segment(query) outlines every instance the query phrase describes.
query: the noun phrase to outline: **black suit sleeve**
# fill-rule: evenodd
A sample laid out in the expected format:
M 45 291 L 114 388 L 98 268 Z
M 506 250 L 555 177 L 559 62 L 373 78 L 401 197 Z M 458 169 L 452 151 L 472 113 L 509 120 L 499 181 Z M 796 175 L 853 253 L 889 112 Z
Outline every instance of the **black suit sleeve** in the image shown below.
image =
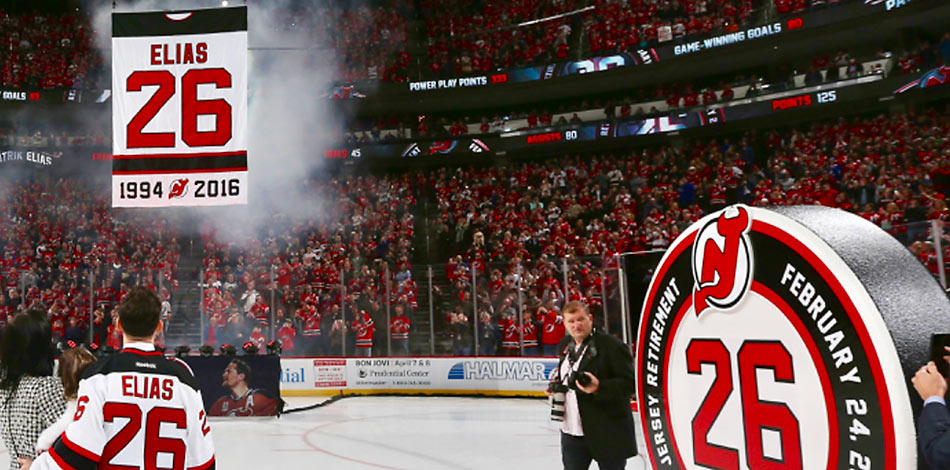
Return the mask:
M 918 424 L 918 441 L 924 457 L 929 466 L 934 470 L 950 469 L 950 413 L 945 405 L 938 403 L 931 403 L 923 407 Z
M 617 340 L 610 337 L 607 341 L 603 341 L 607 364 L 609 365 L 610 371 L 608 378 L 598 377 L 600 384 L 598 389 L 592 396 L 599 401 L 615 401 L 628 400 L 634 392 L 634 370 L 632 357 L 627 347 Z

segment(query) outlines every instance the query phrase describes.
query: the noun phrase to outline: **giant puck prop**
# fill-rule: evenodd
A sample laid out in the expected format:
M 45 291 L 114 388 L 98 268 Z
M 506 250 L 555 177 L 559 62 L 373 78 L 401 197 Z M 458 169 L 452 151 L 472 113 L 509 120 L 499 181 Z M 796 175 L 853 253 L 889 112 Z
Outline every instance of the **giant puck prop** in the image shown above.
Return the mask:
M 902 245 L 870 222 L 839 210 L 813 206 L 761 209 L 735 205 L 693 224 L 672 244 L 658 266 L 642 310 L 636 348 L 637 394 L 650 463 L 654 469 L 814 469 L 903 470 L 917 468 L 914 414 L 921 401 L 908 386 L 908 377 L 928 359 L 929 336 L 950 324 L 950 304 L 936 282 Z

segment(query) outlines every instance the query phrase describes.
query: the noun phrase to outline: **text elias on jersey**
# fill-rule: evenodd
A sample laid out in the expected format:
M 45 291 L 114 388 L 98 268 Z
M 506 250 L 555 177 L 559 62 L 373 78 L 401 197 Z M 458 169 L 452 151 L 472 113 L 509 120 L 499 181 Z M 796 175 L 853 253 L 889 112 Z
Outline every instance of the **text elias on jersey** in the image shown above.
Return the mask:
M 173 380 L 168 378 L 161 378 L 142 375 L 123 375 L 121 378 L 123 396 L 147 399 L 154 399 L 171 400 L 173 396 Z
M 202 41 L 196 44 L 188 43 L 162 44 L 154 44 L 150 45 L 150 65 L 196 64 L 194 63 L 202 64 L 207 62 L 207 44 Z

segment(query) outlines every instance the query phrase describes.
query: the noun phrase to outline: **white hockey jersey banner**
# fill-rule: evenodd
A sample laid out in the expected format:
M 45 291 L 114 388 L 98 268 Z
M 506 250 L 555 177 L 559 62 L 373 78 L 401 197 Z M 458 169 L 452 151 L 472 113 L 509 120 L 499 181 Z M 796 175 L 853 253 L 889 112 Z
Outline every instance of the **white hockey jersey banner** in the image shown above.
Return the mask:
M 113 207 L 208 206 L 247 204 L 247 7 L 172 12 L 116 13 L 112 15 L 113 150 L 114 156 L 112 186 Z

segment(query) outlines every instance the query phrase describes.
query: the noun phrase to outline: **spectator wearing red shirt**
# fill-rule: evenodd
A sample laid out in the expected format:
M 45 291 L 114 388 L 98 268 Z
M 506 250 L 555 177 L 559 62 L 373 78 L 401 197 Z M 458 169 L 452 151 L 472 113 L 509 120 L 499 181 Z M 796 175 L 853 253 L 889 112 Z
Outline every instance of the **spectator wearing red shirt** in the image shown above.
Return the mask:
M 113 316 L 112 324 L 108 326 L 107 347 L 108 347 L 116 351 L 121 350 L 123 341 L 122 331 L 118 328 L 117 324 L 118 316 Z
M 325 351 L 321 325 L 322 316 L 314 309 L 300 309 L 297 314 L 300 318 L 302 322 L 302 327 L 301 334 L 303 339 L 302 348 L 306 354 L 319 356 L 325 354 Z
M 525 356 L 537 356 L 539 353 L 539 342 L 538 327 L 533 318 L 530 312 L 524 312 L 522 319 L 522 324 L 519 326 L 520 340 L 522 348 L 522 354 Z
M 538 116 L 533 112 L 527 116 L 527 124 L 528 128 L 534 128 L 538 126 Z
M 263 335 L 261 327 L 259 325 L 255 325 L 252 329 L 251 333 L 249 336 L 249 341 L 253 343 L 257 347 L 259 351 L 263 351 L 265 347 L 266 337 Z M 283 341 L 281 341 L 281 347 L 283 351 L 284 346 Z M 293 339 L 291 336 L 291 343 Z
M 694 107 L 699 105 L 699 95 L 697 92 L 693 91 L 691 86 L 687 86 L 687 90 L 683 97 L 683 107 Z
M 390 321 L 390 332 L 392 344 L 392 352 L 394 355 L 405 356 L 409 355 L 409 336 L 411 328 L 411 321 L 409 317 L 405 315 L 405 310 L 402 304 L 397 304 L 394 308 L 394 313 Z
M 541 345 L 542 343 L 542 355 L 547 357 L 558 356 L 559 352 L 558 347 L 565 334 L 565 329 L 561 315 L 554 309 L 545 309 L 542 326 Z
M 728 101 L 734 99 L 734 92 L 731 87 L 727 82 L 721 85 L 720 99 L 723 101 Z
M 371 316 L 364 310 L 360 310 L 356 318 L 352 323 L 352 328 L 355 334 L 356 357 L 371 357 L 374 337 L 375 324 Z
M 681 98 L 674 90 L 666 100 L 667 105 L 670 110 L 676 109 L 680 107 Z
M 267 326 L 270 322 L 270 308 L 265 301 L 263 296 L 258 296 L 254 304 L 251 308 L 248 315 L 254 319 L 257 322 L 263 326 Z
M 518 356 L 520 353 L 520 329 L 518 324 L 510 314 L 504 314 L 499 322 L 499 327 L 501 331 L 502 339 L 501 350 L 503 356 Z
M 276 334 L 278 340 L 280 341 L 282 350 L 292 354 L 296 351 L 294 340 L 297 334 L 296 330 L 293 326 L 290 320 L 285 320 Z

